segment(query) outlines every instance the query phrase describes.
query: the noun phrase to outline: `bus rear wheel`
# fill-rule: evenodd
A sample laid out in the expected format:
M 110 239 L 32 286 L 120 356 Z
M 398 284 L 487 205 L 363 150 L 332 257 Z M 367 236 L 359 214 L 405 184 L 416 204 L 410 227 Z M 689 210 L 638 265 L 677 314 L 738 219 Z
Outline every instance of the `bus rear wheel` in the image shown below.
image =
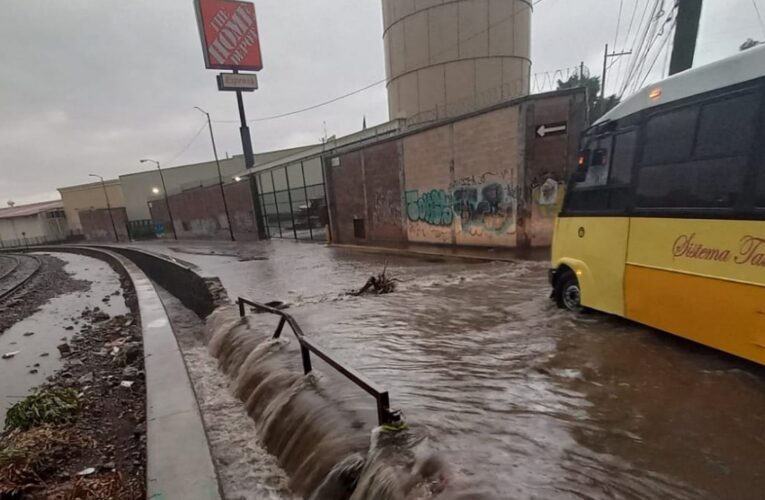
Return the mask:
M 581 304 L 581 290 L 577 278 L 573 272 L 567 270 L 559 279 L 555 288 L 555 299 L 558 306 L 573 312 L 580 313 L 584 311 L 584 308 Z

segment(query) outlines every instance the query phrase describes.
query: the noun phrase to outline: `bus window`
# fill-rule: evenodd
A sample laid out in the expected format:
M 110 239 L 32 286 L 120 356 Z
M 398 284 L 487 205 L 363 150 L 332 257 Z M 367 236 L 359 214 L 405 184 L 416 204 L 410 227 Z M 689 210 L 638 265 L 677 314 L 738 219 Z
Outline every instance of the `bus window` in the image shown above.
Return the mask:
M 656 115 L 649 119 L 646 126 L 646 135 L 642 163 L 648 165 L 663 164 L 686 160 L 690 158 L 694 141 L 698 111 L 698 106 L 688 106 Z
M 755 93 L 750 93 L 704 105 L 702 109 L 694 156 L 700 158 L 748 155 L 751 145 L 756 124 L 755 122 L 759 109 L 760 95 Z
M 634 161 L 637 133 L 636 131 L 631 131 L 614 136 L 614 148 L 612 158 L 610 179 L 609 184 L 614 185 L 628 185 L 631 181 L 631 175 Z
M 589 154 L 588 152 L 589 163 L 584 180 L 575 183 L 574 188 L 583 188 L 601 186 L 606 185 L 608 179 L 610 148 L 609 148 L 611 137 L 605 137 L 591 142 L 588 146 Z

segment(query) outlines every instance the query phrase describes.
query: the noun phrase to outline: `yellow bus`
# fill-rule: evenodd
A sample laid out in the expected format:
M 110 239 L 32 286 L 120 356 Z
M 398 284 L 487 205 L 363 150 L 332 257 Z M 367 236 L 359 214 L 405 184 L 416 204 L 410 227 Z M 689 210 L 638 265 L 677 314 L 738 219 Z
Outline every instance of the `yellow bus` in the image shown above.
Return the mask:
M 718 62 L 681 73 L 641 90 L 607 113 L 583 134 L 580 155 L 555 227 L 550 278 L 557 305 L 575 311 L 590 309 L 620 316 L 765 365 L 765 47 L 758 47 Z

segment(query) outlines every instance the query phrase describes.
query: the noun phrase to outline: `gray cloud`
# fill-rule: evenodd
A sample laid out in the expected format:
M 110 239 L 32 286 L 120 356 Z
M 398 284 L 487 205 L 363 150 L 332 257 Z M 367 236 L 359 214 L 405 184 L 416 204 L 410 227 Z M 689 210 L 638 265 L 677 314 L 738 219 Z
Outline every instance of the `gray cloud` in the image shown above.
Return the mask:
M 203 123 L 203 116 L 191 108 L 198 105 L 208 110 L 215 120 L 237 120 L 235 95 L 216 91 L 213 71 L 204 70 L 192 0 L 4 0 L 0 22 L 0 200 L 33 201 L 53 197 L 56 187 L 87 182 L 91 172 L 110 177 L 142 169 L 137 159 L 148 156 L 166 162 L 177 155 Z M 260 74 L 260 90 L 245 97 L 249 118 L 268 116 L 316 104 L 384 78 L 381 8 L 378 0 L 257 0 L 257 6 L 265 68 Z M 533 33 L 534 71 L 550 71 L 584 62 L 598 75 L 604 42 L 613 42 L 619 0 L 544 0 L 535 9 Z M 330 135 L 350 133 L 359 128 L 365 114 L 369 125 L 387 120 L 386 89 L 381 85 L 343 101 L 296 116 L 251 125 L 256 151 L 314 143 L 323 135 L 323 121 Z M 748 37 L 764 39 L 750 0 L 706 0 L 697 62 L 707 62 L 736 52 L 739 44 Z M 240 154 L 237 124 L 215 123 L 220 151 Z M 208 137 L 203 133 L 174 164 L 204 161 L 212 157 Z M 624 0 L 625 19 L 637 1 L 639 11 L 650 0 Z

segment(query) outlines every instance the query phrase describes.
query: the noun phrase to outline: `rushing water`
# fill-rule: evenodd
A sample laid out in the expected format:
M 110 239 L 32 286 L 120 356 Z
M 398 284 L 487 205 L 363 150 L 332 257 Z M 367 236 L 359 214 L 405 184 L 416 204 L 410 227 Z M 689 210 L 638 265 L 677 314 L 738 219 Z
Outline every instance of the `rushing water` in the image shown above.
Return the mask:
M 207 244 L 167 251 L 221 277 L 231 296 L 241 295 L 259 301 L 284 300 L 305 331 L 338 357 L 391 391 L 392 406 L 402 409 L 407 420 L 440 462 L 451 468 L 449 482 L 483 486 L 500 498 L 761 498 L 765 461 L 765 374 L 760 367 L 625 321 L 598 314 L 576 316 L 556 309 L 549 299 L 545 262 L 471 264 L 376 256 L 287 241 L 238 246 Z M 237 391 L 267 437 L 269 424 L 279 423 L 282 441 L 268 446 L 294 478 L 312 489 L 329 466 L 314 456 L 308 466 L 291 459 L 303 424 L 319 448 L 323 438 L 342 448 L 339 458 L 369 450 L 369 430 L 374 423 L 373 400 L 333 380 L 307 392 L 294 345 L 265 340 L 273 325 L 265 315 L 249 318 L 260 336 L 242 335 L 236 347 L 220 353 L 236 382 Z M 396 293 L 387 296 L 349 297 L 343 292 L 361 286 L 369 276 L 387 265 L 389 274 L 402 280 Z M 301 421 L 293 413 L 271 413 L 285 404 L 275 402 L 288 387 L 296 404 L 319 408 L 312 422 Z M 278 385 L 280 394 L 252 395 Z M 209 247 L 230 256 L 204 255 Z M 313 401 L 328 387 L 334 388 L 323 400 Z M 275 385 L 262 383 L 270 377 L 280 377 Z M 330 370 L 319 366 L 320 379 Z

